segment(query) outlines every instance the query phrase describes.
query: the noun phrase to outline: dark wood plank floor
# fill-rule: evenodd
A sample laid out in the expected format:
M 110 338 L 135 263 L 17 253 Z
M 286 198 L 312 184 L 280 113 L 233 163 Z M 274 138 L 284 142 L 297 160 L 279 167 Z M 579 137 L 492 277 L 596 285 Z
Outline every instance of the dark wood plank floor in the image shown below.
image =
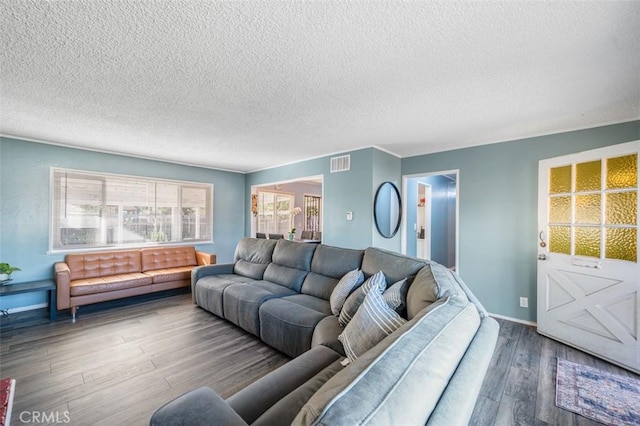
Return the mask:
M 164 403 L 199 386 L 209 386 L 225 398 L 272 370 L 287 362 L 288 358 L 230 324 L 193 305 L 190 294 L 173 292 L 168 294 L 149 296 L 80 308 L 78 322 L 73 324 L 67 314 L 60 312 L 57 321 L 50 323 L 41 310 L 15 314 L 0 320 L 0 377 L 14 377 L 17 381 L 12 424 L 20 424 L 20 412 L 47 413 L 49 423 L 55 423 L 55 412 L 61 420 L 66 411 L 73 425 L 145 425 L 154 411 Z M 533 327 L 499 319 L 501 326 L 500 337 L 472 419 L 474 425 L 582 425 L 599 424 L 554 407 L 556 356 L 624 375 L 636 376 L 629 372 L 537 334 Z

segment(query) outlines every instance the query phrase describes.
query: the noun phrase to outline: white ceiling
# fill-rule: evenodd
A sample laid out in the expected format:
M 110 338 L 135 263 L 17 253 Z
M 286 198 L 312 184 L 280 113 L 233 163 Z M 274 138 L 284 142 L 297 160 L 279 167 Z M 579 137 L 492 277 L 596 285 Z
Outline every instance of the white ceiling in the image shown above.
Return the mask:
M 87 1 L 1 0 L 0 134 L 39 141 L 229 170 L 250 171 L 374 145 L 402 157 L 640 119 L 640 1 L 419 1 L 169 1 L 97 0 Z

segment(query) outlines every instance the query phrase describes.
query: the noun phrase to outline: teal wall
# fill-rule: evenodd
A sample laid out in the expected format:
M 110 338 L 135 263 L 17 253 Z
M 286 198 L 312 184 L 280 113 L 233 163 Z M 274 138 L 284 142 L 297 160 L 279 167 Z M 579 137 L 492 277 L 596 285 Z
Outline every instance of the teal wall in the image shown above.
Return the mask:
M 365 248 L 373 245 L 398 251 L 400 247 L 399 235 L 389 240 L 377 238 L 377 233 L 373 220 L 373 198 L 379 184 L 384 181 L 392 181 L 397 184 L 400 180 L 401 163 L 399 158 L 393 156 L 373 148 L 369 148 L 345 153 L 351 156 L 350 171 L 330 173 L 330 160 L 333 155 L 247 174 L 245 191 L 249 195 L 252 186 L 261 185 L 319 175 L 323 175 L 323 242 L 326 244 L 350 248 Z M 245 234 L 249 235 L 251 231 L 251 220 L 248 215 L 245 222 Z M 345 218 L 348 211 L 353 212 L 353 220 L 349 221 Z M 250 199 L 245 201 L 245 209 L 250 212 Z
M 330 155 L 245 175 L 8 139 L 0 137 L 0 259 L 22 267 L 23 271 L 15 275 L 16 282 L 51 277 L 54 262 L 63 258 L 61 254 L 47 254 L 49 229 L 49 168 L 58 167 L 214 183 L 214 244 L 198 247 L 217 254 L 219 263 L 231 261 L 238 239 L 251 233 L 250 186 L 320 175 L 324 176 L 324 202 L 323 235 L 325 244 L 356 248 L 376 246 L 400 252 L 400 233 L 392 239 L 380 238 L 373 222 L 373 198 L 379 183 L 392 180 L 400 189 L 401 176 L 459 169 L 460 273 L 490 312 L 529 321 L 536 321 L 537 187 L 538 160 L 640 139 L 640 120 L 627 123 L 401 159 L 373 148 L 351 151 L 351 171 L 330 174 Z M 0 298 L 0 308 L 11 308 L 45 303 L 44 294 Z M 520 296 L 530 297 L 529 309 L 519 308 Z M 347 210 L 353 212 L 353 221 L 346 221 Z
M 537 216 L 538 166 L 539 160 L 636 140 L 640 139 L 640 120 L 627 123 L 559 134 L 406 158 L 402 160 L 402 175 L 410 175 L 459 169 L 459 258 L 459 269 L 462 277 L 490 312 L 527 321 L 536 321 Z M 519 300 L 521 296 L 529 297 L 529 309 L 519 308 Z
M 237 242 L 244 234 L 244 213 L 243 207 L 245 174 L 226 172 L 95 152 L 5 138 L 0 139 L 0 261 L 21 267 L 22 271 L 13 274 L 15 283 L 53 277 L 53 263 L 64 258 L 62 253 L 49 254 L 50 188 L 50 167 L 59 167 L 102 172 L 210 183 L 214 183 L 214 213 L 213 244 L 198 245 L 197 249 L 217 254 L 219 263 L 231 261 Z M 34 305 L 45 303 L 45 293 L 34 293 L 0 298 L 0 308 L 7 309 Z
M 373 149 L 373 165 L 371 187 L 372 194 L 374 198 L 378 187 L 384 182 L 388 181 L 394 184 L 401 195 L 401 159 L 397 157 L 376 149 Z M 381 236 L 372 220 L 372 239 L 369 245 L 382 248 L 400 253 L 401 247 L 401 234 L 400 229 L 395 236 L 391 238 L 386 238 Z M 402 208 L 400 208 L 400 214 L 402 214 Z

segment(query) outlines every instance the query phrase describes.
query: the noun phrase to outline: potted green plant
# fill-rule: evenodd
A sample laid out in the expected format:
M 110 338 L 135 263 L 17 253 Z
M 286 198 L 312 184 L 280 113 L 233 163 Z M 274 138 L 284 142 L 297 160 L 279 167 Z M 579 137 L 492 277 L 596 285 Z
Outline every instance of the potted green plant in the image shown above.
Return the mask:
M 11 274 L 16 271 L 20 271 L 21 269 L 17 267 L 12 266 L 8 263 L 4 262 L 0 264 L 0 282 L 9 281 L 11 278 Z

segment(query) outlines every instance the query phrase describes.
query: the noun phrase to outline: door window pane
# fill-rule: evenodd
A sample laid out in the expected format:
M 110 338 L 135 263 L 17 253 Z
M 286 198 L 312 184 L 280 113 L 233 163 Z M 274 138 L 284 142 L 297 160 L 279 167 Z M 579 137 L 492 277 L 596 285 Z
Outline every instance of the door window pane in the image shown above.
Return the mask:
M 550 223 L 559 224 L 563 223 L 570 224 L 571 222 L 571 197 L 560 196 L 558 197 L 551 197 L 549 201 L 550 205 L 549 221 Z
M 606 258 L 624 260 L 635 262 L 637 261 L 637 230 L 634 228 L 606 228 Z
M 637 191 L 628 191 L 630 192 L 610 193 L 606 194 L 606 224 L 631 225 L 637 225 L 637 210 L 638 204 L 637 195 Z
M 551 226 L 549 236 L 549 251 L 551 252 L 565 254 L 571 254 L 571 227 L 567 226 Z
M 597 191 L 601 189 L 601 160 L 591 161 L 593 162 L 580 163 L 576 165 L 576 192 Z
M 637 186 L 638 179 L 637 172 L 638 168 L 637 159 L 637 154 L 636 154 L 619 157 L 607 159 L 607 188 L 612 189 L 633 188 Z
M 562 166 L 564 167 L 551 168 L 550 173 L 550 194 L 571 193 L 572 171 L 572 165 Z
M 583 195 L 577 195 L 575 198 L 575 222 L 579 224 L 601 224 L 601 194 L 597 194 Z
M 578 255 L 600 258 L 601 236 L 601 231 L 600 227 L 575 227 L 575 254 Z

